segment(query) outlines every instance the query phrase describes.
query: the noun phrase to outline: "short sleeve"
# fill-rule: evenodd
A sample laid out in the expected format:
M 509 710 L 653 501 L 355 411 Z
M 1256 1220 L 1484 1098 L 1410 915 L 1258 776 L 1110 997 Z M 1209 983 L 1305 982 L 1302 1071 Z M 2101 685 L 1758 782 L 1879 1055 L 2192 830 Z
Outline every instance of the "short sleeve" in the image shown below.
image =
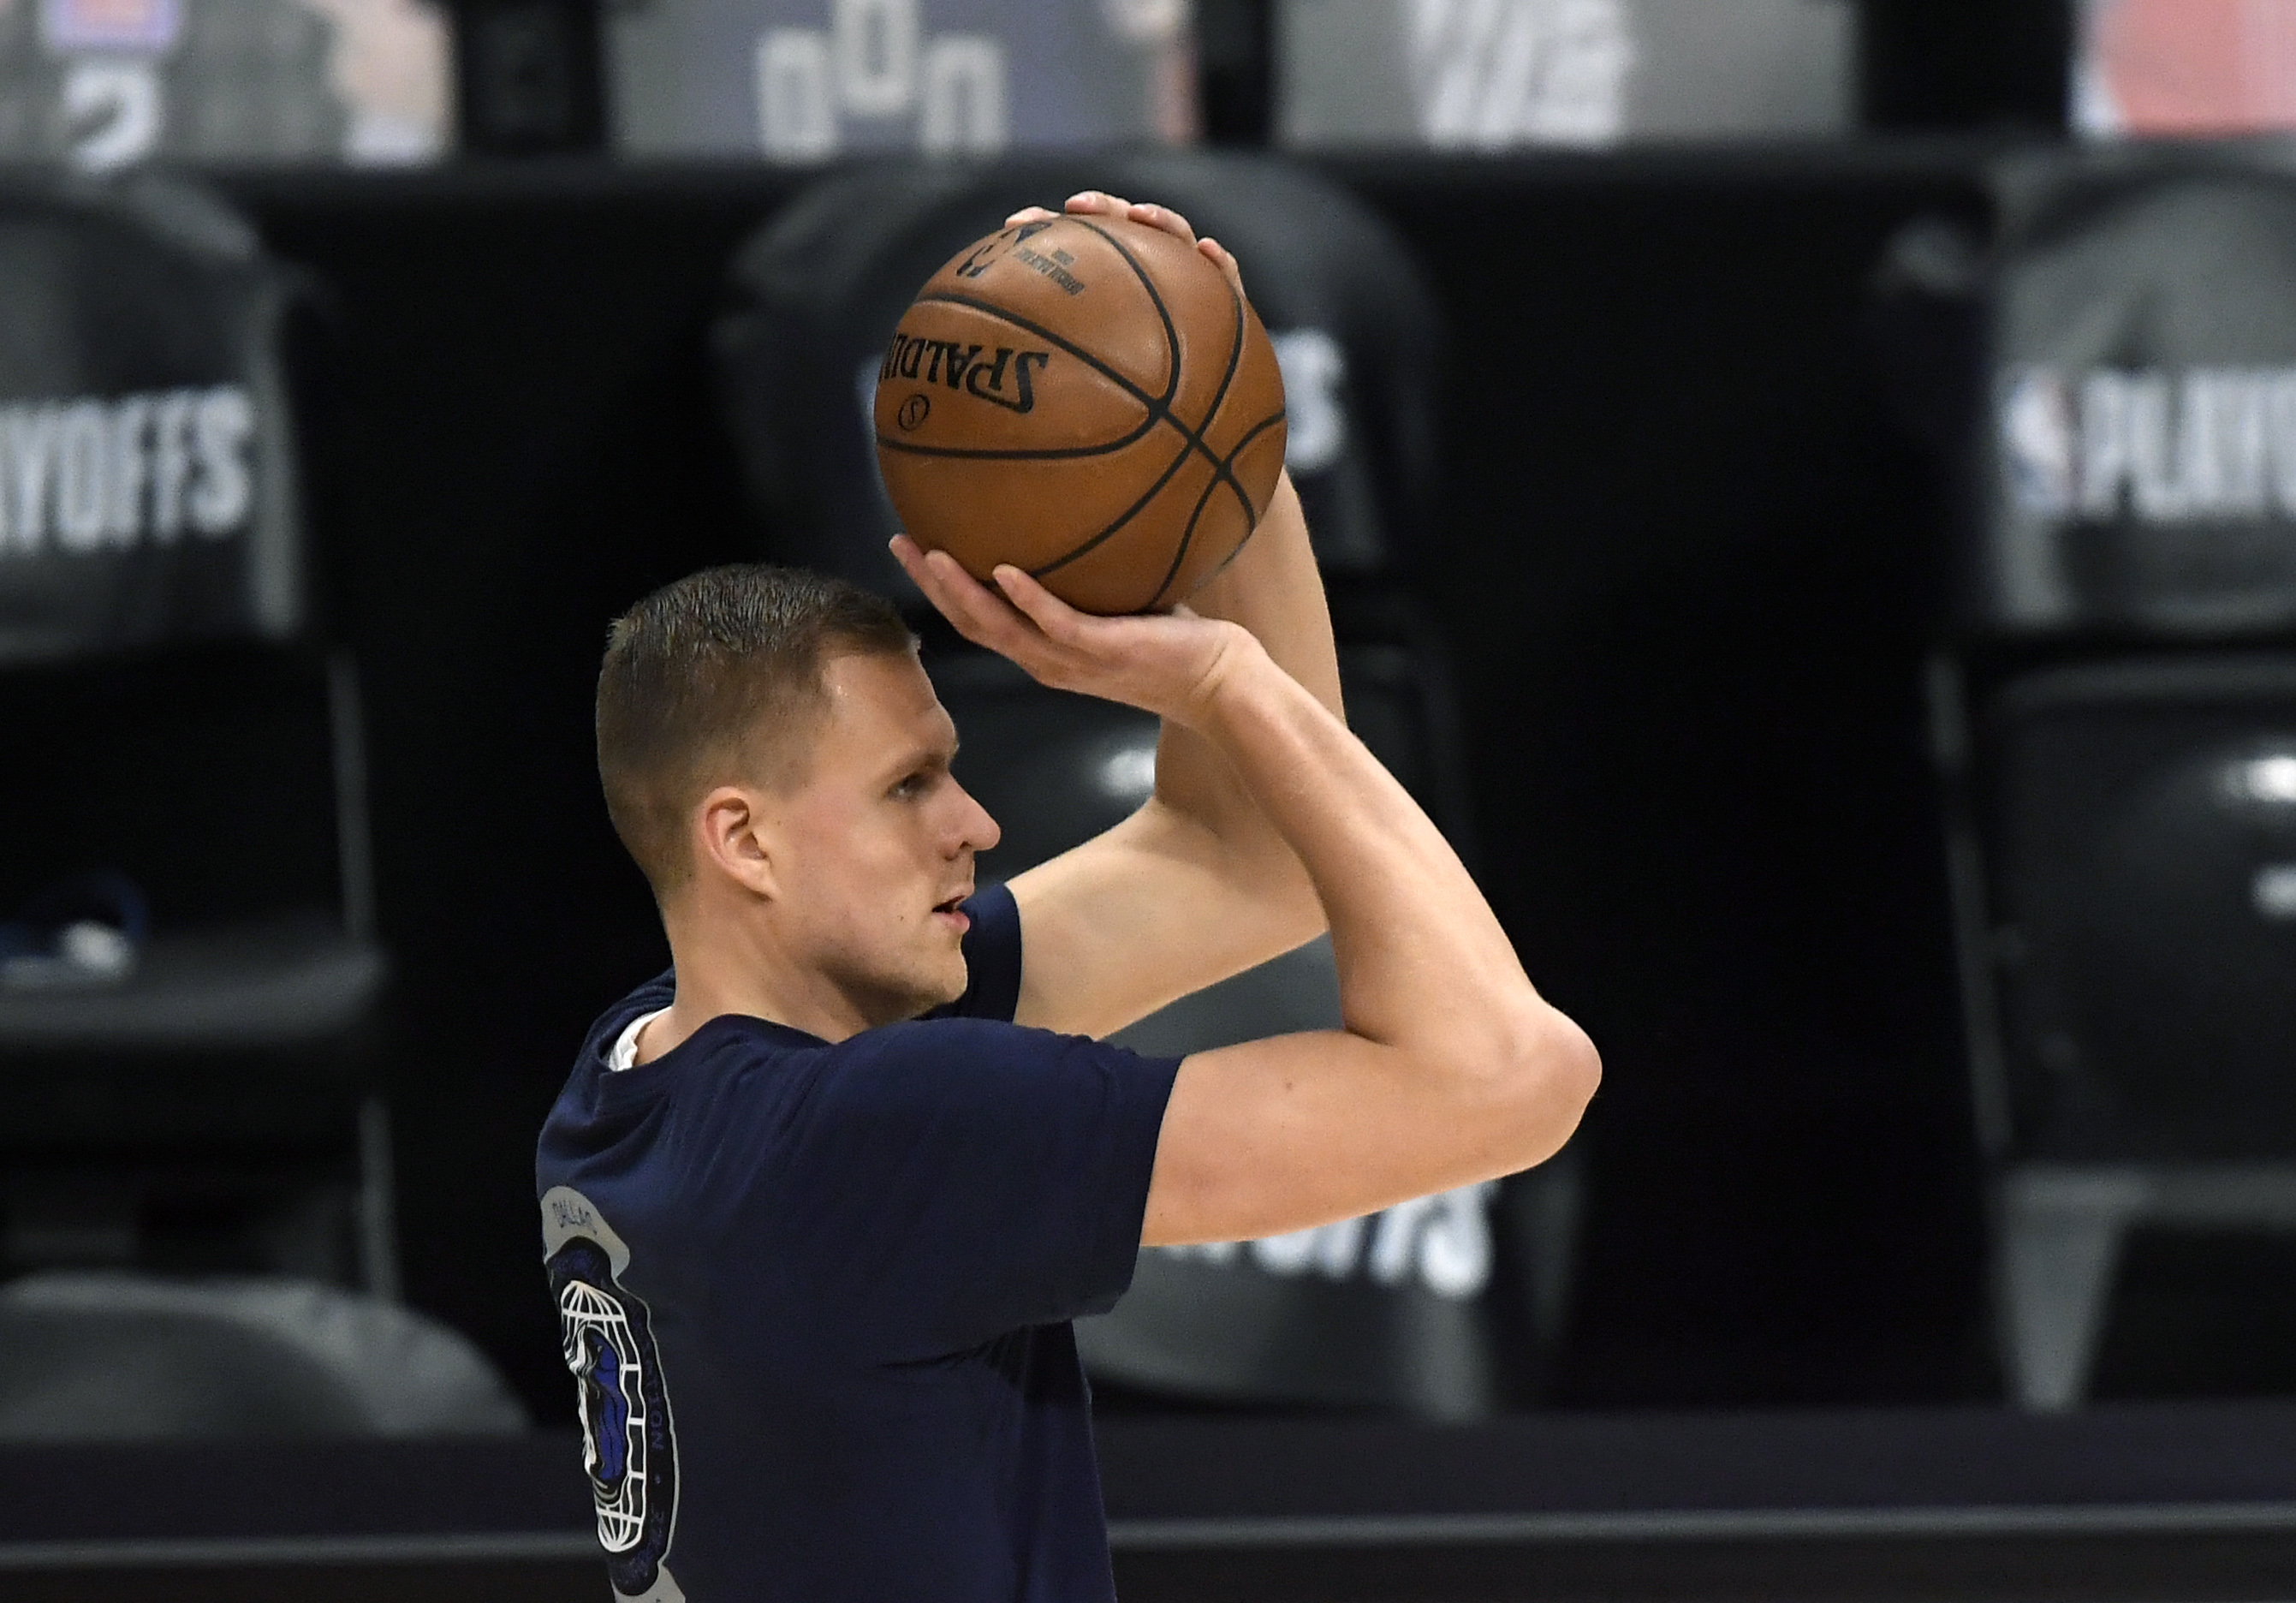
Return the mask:
M 962 905 L 972 924 L 962 942 L 968 972 L 967 989 L 955 1001 L 932 1012 L 931 1017 L 962 1017 L 1011 1022 L 1016 1015 L 1021 984 L 1022 956 L 1021 921 L 1015 900 L 1008 886 L 1000 882 L 983 889 Z
M 1103 1042 L 985 1020 L 949 1018 L 890 1026 L 854 1038 L 826 1054 L 788 1155 L 794 1160 L 784 1198 L 804 1198 L 805 1230 L 822 1308 L 858 1322 L 846 1336 L 883 1362 L 918 1360 L 970 1349 L 1010 1331 L 1108 1310 L 1131 1282 L 1160 1127 L 1179 1060 L 1147 1057 Z

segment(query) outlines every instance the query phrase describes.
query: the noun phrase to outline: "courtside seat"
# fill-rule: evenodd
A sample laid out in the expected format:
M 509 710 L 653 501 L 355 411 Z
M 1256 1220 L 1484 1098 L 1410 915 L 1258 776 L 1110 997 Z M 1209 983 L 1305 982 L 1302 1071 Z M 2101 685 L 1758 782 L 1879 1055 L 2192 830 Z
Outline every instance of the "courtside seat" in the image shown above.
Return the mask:
M 321 474 L 308 437 L 307 297 L 295 274 L 266 256 L 245 221 L 195 189 L 144 177 L 98 187 L 18 173 L 0 185 L 0 721 L 17 756 L 0 794 L 0 1274 L 92 1266 L 291 1273 L 390 1294 L 397 1286 L 388 1128 L 377 1048 L 390 963 L 374 931 L 358 670 L 330 623 L 308 512 Z
M 73 981 L 0 991 L 0 1055 L 77 1049 L 93 1052 L 177 1053 L 275 1050 L 324 1044 L 351 1034 L 372 1015 L 383 992 L 389 966 L 378 944 L 349 934 L 327 913 L 305 910 L 154 938 L 143 949 L 132 972 L 119 980 Z
M 121 1273 L 53 1271 L 22 1278 L 0 1289 L 0 1440 L 20 1442 L 254 1437 L 447 1436 L 512 1434 L 527 1428 L 525 1412 L 486 1360 L 464 1338 L 432 1319 L 376 1298 L 303 1282 L 239 1278 L 186 1283 Z
M 1017 208 L 1095 187 L 1170 204 L 1234 251 L 1284 371 L 1290 467 L 1330 590 L 1350 723 L 1466 853 L 1472 853 L 1453 694 L 1439 639 L 1411 597 L 1410 579 L 1436 531 L 1431 506 L 1441 339 L 1438 314 L 1406 250 L 1382 221 L 1341 187 L 1283 163 L 1203 153 L 1128 152 L 1021 159 L 977 167 L 881 163 L 833 175 L 797 196 L 735 256 L 729 305 L 713 334 L 725 411 L 758 500 L 773 522 L 775 558 L 832 571 L 903 600 L 933 644 L 926 660 L 963 737 L 956 772 L 1004 826 L 1004 843 L 979 865 L 984 880 L 1009 877 L 1124 818 L 1152 789 L 1156 727 L 1145 715 L 1046 690 L 1005 664 L 948 639 L 883 547 L 898 525 L 875 470 L 870 403 L 883 345 L 916 289 L 950 257 Z M 1573 1171 L 1561 1163 L 1514 1184 L 1527 1208 L 1488 1187 L 1271 1242 L 1144 1254 L 1134 1288 L 1112 1315 L 1080 1322 L 1078 1340 L 1104 1399 L 1385 1406 L 1454 1418 L 1476 1414 L 1533 1391 L 1543 1354 L 1502 1349 L 1502 1326 L 1552 1332 L 1554 1321 L 1499 1317 L 1535 1261 L 1548 1282 L 1567 1275 Z M 1328 941 L 1319 941 L 1144 1019 L 1117 1039 L 1144 1050 L 1179 1055 L 1279 1032 L 1340 1024 L 1337 979 Z M 1514 1217 L 1549 1221 L 1540 1242 L 1524 1245 L 1506 1234 Z
M 2296 177 L 2278 153 L 2196 147 L 2020 157 L 1996 169 L 1997 234 L 1988 242 L 1933 219 L 1907 229 L 1883 260 L 1876 313 L 1913 424 L 1937 448 L 1968 536 L 1956 617 L 1931 661 L 1928 690 L 1942 769 L 1978 1139 L 1990 1171 L 2000 1356 L 2012 1394 L 2030 1409 L 2069 1409 L 2087 1397 L 2129 1232 L 2286 1232 L 2296 1227 L 2296 1077 L 2290 1074 L 2296 925 L 2296 439 L 2288 427 L 2296 384 Z M 2184 1342 L 2173 1362 L 2198 1389 L 2210 1385 L 2206 1352 Z

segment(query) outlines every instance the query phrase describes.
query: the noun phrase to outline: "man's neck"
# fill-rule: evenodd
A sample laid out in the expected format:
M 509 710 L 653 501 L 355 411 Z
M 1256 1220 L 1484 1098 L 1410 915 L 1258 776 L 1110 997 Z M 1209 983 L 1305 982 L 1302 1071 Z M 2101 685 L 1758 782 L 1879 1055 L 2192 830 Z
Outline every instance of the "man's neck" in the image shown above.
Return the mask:
M 793 1028 L 835 1043 L 871 1026 L 852 999 L 805 963 L 799 962 L 752 919 L 707 917 L 683 909 L 664 917 L 676 974 L 675 999 L 669 1012 L 649 1023 L 637 1040 L 637 1063 L 651 1062 L 676 1047 L 713 1018 L 731 1015 L 758 1018 Z

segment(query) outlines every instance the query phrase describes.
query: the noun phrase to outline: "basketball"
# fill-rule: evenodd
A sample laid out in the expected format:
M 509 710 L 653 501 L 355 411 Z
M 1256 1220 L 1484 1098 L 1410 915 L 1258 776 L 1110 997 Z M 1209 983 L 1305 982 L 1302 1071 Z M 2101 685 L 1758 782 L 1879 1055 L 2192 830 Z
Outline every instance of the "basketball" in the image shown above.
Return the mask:
M 1023 568 L 1072 606 L 1103 615 L 1161 609 L 1185 599 L 1234 555 L 1268 506 L 1285 459 L 1283 387 L 1272 345 L 1256 314 L 1217 266 L 1175 236 L 1146 225 L 1100 217 L 1066 216 L 1011 226 L 969 246 L 931 278 L 902 317 L 882 359 L 873 405 L 879 469 L 906 533 L 922 548 L 945 550 L 983 581 L 1000 563 Z

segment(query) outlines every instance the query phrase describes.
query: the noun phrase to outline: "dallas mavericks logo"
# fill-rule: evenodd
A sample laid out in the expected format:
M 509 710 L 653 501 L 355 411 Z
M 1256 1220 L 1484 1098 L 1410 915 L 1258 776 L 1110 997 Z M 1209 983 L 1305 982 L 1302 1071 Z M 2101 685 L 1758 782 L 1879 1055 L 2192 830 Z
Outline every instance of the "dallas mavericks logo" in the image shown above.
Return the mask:
M 629 1250 L 586 1197 L 568 1187 L 552 1188 L 542 1199 L 545 1245 L 551 1289 L 559 1309 L 563 1357 L 577 1381 L 586 1467 L 613 1589 L 627 1603 L 683 1603 L 683 1595 L 665 1565 L 675 1525 L 677 1465 L 671 1414 L 645 1303 L 620 1286 Z

